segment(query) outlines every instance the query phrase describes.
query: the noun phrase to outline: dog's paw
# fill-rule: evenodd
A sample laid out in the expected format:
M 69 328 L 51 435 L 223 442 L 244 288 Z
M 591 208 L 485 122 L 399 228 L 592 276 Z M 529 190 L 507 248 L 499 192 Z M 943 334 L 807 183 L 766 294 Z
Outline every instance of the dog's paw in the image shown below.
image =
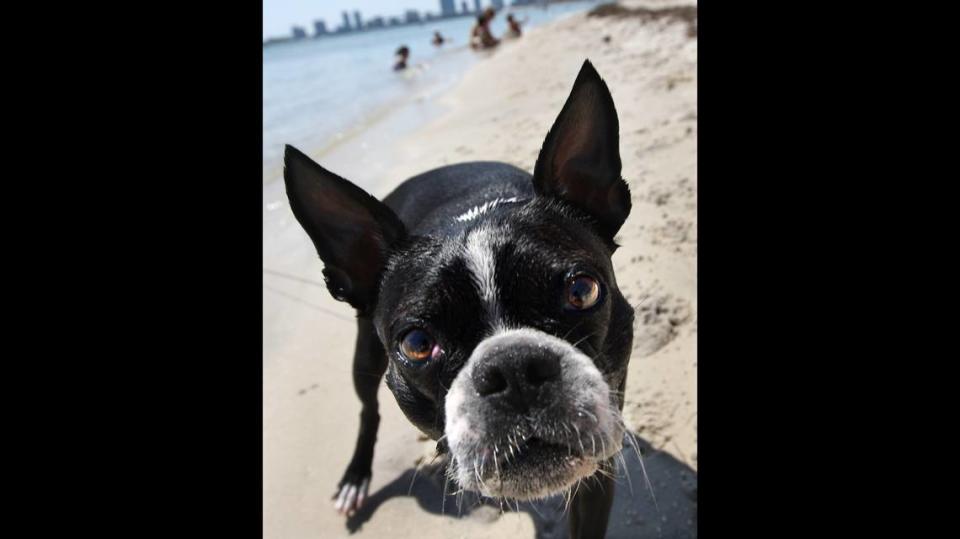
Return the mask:
M 341 514 L 349 516 L 362 507 L 362 505 L 367 497 L 369 488 L 370 475 L 353 474 L 348 471 L 338 485 L 337 490 L 333 497 L 335 510 Z

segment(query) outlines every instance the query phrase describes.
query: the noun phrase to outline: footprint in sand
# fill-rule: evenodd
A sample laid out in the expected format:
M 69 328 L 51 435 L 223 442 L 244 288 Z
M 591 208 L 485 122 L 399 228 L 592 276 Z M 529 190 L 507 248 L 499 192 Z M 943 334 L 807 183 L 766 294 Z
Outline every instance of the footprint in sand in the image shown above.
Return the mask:
M 666 222 L 662 225 L 651 228 L 652 235 L 651 242 L 654 245 L 659 245 L 679 247 L 684 244 L 696 243 L 696 239 L 694 236 L 694 229 L 692 221 L 677 219 L 668 219 L 665 213 Z
M 315 383 L 308 387 L 300 390 L 298 392 L 299 395 L 303 395 L 310 391 L 311 391 L 318 388 L 318 384 Z
M 658 183 L 651 186 L 639 199 L 648 202 L 652 203 L 657 206 L 665 206 L 675 199 L 679 199 L 683 201 L 689 201 L 695 197 L 695 190 L 689 178 L 684 177 L 673 183 Z
M 692 316 L 692 310 L 690 305 L 686 300 L 676 297 L 671 294 L 665 294 L 654 296 L 648 296 L 635 306 L 633 357 L 640 357 L 649 356 L 669 344 L 679 333 L 679 327 L 691 320 Z

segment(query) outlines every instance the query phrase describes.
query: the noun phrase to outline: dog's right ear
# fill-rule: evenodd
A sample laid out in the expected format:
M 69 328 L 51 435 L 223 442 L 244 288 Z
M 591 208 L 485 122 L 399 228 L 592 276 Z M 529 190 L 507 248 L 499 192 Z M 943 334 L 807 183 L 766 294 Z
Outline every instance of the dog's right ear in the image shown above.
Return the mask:
M 284 160 L 284 178 L 288 197 L 293 213 L 312 240 L 324 265 L 323 272 L 328 289 L 335 299 L 347 302 L 363 315 L 375 305 L 379 282 L 390 249 L 406 235 L 405 227 L 393 211 L 381 202 L 350 182 L 326 170 L 295 148 L 286 145 Z

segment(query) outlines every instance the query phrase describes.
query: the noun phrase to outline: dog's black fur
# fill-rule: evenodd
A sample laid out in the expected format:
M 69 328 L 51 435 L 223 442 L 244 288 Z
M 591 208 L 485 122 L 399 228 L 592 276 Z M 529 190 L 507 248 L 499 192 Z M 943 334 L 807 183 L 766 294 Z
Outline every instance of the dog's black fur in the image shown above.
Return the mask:
M 570 509 L 572 537 L 603 537 L 615 484 L 601 472 L 618 448 L 619 414 L 632 340 L 633 311 L 618 290 L 610 258 L 616 248 L 614 238 L 631 209 L 630 193 L 620 174 L 617 115 L 608 88 L 588 61 L 584 63 L 569 97 L 544 142 L 532 176 L 514 166 L 492 162 L 473 162 L 439 168 L 407 180 L 381 202 L 356 186 L 317 165 L 298 150 L 287 146 L 284 173 L 291 209 L 318 249 L 330 294 L 357 309 L 358 331 L 353 371 L 355 389 L 363 404 L 356 450 L 339 485 L 338 509 L 347 512 L 358 506 L 366 495 L 379 420 L 377 390 L 383 376 L 409 421 L 438 442 L 438 451 L 451 453 L 463 487 L 526 500 L 561 492 L 586 474 L 601 485 L 578 489 Z M 570 282 L 576 275 L 587 275 L 599 282 L 600 298 L 595 306 L 581 310 L 569 308 Z M 436 344 L 427 361 L 412 361 L 398 345 L 411 329 L 423 330 Z M 595 447 L 598 439 L 616 447 Z

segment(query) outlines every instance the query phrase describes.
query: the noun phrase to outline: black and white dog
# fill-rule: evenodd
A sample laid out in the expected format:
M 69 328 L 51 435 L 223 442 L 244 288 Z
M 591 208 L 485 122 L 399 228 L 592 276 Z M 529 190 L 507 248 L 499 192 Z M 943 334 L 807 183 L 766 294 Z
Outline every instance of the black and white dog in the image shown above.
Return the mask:
M 292 211 L 317 247 L 329 292 L 356 308 L 359 327 L 352 376 L 362 407 L 357 447 L 335 494 L 337 510 L 350 513 L 361 505 L 367 493 L 379 420 L 377 391 L 382 375 L 408 420 L 437 442 L 438 451 L 450 454 L 448 473 L 464 489 L 515 500 L 530 500 L 566 492 L 580 480 L 591 477 L 601 485 L 578 489 L 571 502 L 570 527 L 572 537 L 603 537 L 615 487 L 606 470 L 621 448 L 624 429 L 620 413 L 632 338 L 633 310 L 619 291 L 611 262 L 616 235 L 631 210 L 631 196 L 621 173 L 617 114 L 608 88 L 588 60 L 540 150 L 533 176 L 514 166 L 493 162 L 473 162 L 442 167 L 408 179 L 381 202 L 348 181 L 328 171 L 291 146 L 286 148 L 284 177 Z

